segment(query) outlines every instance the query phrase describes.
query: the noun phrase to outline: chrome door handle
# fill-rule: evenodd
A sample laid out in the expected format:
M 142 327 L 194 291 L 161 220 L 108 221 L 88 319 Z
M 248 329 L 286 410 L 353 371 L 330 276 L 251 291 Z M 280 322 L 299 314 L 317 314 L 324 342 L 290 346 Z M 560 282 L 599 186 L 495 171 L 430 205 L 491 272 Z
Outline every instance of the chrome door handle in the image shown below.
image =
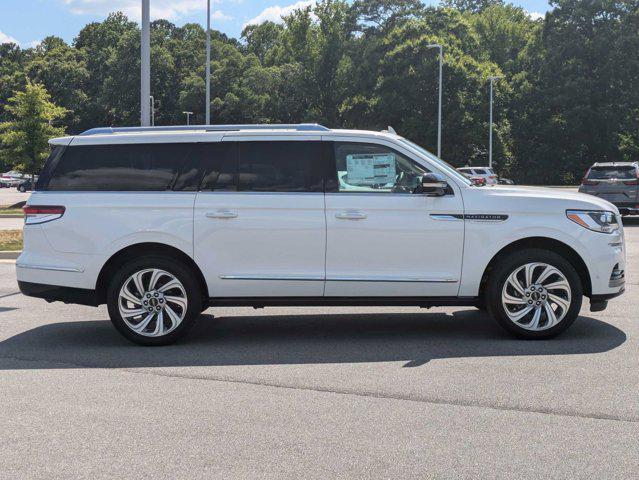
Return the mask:
M 218 210 L 220 211 L 206 213 L 206 217 L 208 218 L 215 219 L 228 219 L 237 218 L 239 213 L 231 211 L 227 210 Z
M 335 215 L 337 219 L 352 220 L 362 220 L 367 218 L 367 215 L 365 213 L 357 211 L 346 211 L 344 212 L 340 212 Z

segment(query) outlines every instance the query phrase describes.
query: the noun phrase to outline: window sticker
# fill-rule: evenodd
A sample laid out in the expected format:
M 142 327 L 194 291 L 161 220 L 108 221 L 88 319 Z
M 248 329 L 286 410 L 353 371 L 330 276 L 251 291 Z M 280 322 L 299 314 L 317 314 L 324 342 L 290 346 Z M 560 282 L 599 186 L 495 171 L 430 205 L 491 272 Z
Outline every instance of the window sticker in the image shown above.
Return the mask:
M 352 154 L 346 156 L 347 172 L 347 182 L 352 185 L 367 185 L 365 186 L 394 184 L 396 180 L 396 161 L 394 153 L 386 154 Z

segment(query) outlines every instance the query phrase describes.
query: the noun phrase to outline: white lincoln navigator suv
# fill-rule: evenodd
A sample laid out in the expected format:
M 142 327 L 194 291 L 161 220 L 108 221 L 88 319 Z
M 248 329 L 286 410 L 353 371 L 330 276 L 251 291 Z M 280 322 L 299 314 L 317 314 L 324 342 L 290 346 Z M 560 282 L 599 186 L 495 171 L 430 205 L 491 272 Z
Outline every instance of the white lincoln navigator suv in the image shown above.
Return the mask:
M 436 156 L 392 132 L 333 130 L 317 125 L 298 125 L 171 127 L 94 129 L 77 136 L 52 139 L 53 150 L 25 209 L 24 250 L 16 263 L 19 286 L 23 294 L 58 301 L 96 306 L 106 303 L 113 324 L 128 339 L 143 345 L 168 345 L 186 333 L 203 310 L 211 306 L 342 306 L 351 305 L 474 306 L 488 311 L 505 329 L 522 338 L 548 338 L 565 330 L 579 314 L 583 296 L 589 297 L 592 312 L 603 310 L 610 299 L 624 292 L 625 246 L 618 209 L 609 202 L 590 196 L 558 190 L 498 186 L 478 187 Z

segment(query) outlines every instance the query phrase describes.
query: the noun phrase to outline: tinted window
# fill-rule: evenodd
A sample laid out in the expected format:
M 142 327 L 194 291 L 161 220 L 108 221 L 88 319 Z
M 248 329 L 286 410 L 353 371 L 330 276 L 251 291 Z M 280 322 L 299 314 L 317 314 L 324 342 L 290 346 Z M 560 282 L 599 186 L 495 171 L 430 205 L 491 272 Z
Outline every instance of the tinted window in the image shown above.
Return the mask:
M 588 179 L 602 180 L 609 179 L 636 179 L 637 174 L 634 166 L 618 166 L 616 167 L 593 167 L 588 175 Z
M 335 153 L 336 171 L 332 173 L 337 177 L 338 191 L 353 193 L 413 193 L 421 182 L 421 178 L 428 170 L 402 154 L 382 145 L 357 143 L 335 143 Z
M 54 146 L 52 149 L 50 154 L 36 182 L 35 190 L 46 190 L 52 174 L 56 167 L 60 158 L 66 150 L 66 146 Z
M 272 142 L 239 142 L 239 190 L 244 191 L 275 192 L 323 192 L 323 147 L 321 142 L 299 141 L 274 141 Z
M 195 145 L 193 155 L 198 158 L 204 173 L 201 189 L 205 191 L 232 191 L 237 190 L 238 154 L 238 147 L 236 142 L 220 142 L 218 143 L 204 143 Z
M 482 169 L 476 169 L 474 170 L 475 174 L 480 175 L 485 175 L 487 174 L 486 170 Z
M 55 168 L 48 184 L 47 190 L 70 191 L 162 191 L 175 189 L 196 191 L 199 180 L 196 168 L 189 157 L 192 144 L 128 144 L 126 145 L 107 145 L 73 146 L 67 148 Z

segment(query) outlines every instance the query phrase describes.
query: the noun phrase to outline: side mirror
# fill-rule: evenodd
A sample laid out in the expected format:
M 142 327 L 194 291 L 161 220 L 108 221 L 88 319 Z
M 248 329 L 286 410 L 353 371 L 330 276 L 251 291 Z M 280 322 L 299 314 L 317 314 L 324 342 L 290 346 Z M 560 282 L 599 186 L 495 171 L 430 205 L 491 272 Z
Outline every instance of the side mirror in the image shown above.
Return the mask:
M 418 193 L 424 194 L 428 196 L 434 197 L 445 196 L 450 188 L 447 182 L 440 175 L 433 173 L 427 173 L 422 176 L 421 180 L 421 184 L 418 188 Z

